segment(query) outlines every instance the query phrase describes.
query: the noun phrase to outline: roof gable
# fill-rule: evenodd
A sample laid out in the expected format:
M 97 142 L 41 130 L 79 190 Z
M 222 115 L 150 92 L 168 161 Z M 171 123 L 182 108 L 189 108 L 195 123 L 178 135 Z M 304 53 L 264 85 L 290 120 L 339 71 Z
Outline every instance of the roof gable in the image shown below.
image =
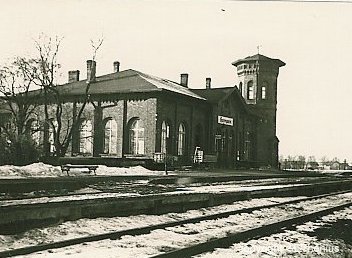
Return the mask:
M 248 107 L 237 87 L 225 87 L 221 88 L 203 89 L 192 89 L 192 92 L 193 91 L 199 95 L 207 99 L 211 104 L 216 105 L 232 96 L 232 94 L 242 108 L 243 107 L 246 111 L 250 111 Z
M 222 88 L 203 89 L 191 89 L 193 92 L 201 96 L 206 99 L 206 100 L 212 104 L 216 104 L 220 102 L 221 100 L 235 89 L 235 87 L 224 87 Z

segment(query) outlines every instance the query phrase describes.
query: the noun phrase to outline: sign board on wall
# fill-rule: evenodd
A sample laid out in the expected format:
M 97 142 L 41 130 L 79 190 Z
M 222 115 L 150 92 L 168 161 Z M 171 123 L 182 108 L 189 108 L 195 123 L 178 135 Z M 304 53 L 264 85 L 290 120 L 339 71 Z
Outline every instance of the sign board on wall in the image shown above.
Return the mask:
M 233 126 L 233 118 L 222 116 L 218 116 L 218 124 L 222 124 L 226 125 Z

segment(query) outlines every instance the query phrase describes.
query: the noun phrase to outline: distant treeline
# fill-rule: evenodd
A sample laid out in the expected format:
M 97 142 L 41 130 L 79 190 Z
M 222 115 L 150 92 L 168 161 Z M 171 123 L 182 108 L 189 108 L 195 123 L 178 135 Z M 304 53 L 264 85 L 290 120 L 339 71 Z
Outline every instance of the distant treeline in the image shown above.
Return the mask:
M 280 164 L 282 169 L 321 169 L 342 170 L 351 169 L 351 167 L 348 163 L 346 159 L 342 162 L 337 158 L 330 159 L 325 156 L 318 160 L 313 156 L 309 156 L 307 157 L 303 155 L 291 156 L 292 155 L 285 156 L 281 155 L 279 159 Z

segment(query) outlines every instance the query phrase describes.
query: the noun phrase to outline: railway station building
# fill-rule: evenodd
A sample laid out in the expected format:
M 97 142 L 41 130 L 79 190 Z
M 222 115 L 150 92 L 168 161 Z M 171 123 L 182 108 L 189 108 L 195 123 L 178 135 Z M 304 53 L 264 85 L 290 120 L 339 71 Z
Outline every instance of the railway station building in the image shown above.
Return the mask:
M 66 158 L 71 159 L 93 159 L 97 162 L 117 164 L 128 161 L 143 162 L 158 162 L 166 156 L 176 164 L 189 165 L 195 161 L 195 154 L 202 153 L 201 162 L 214 162 L 221 167 L 233 167 L 278 166 L 278 139 L 276 135 L 277 79 L 280 67 L 286 65 L 282 61 L 257 54 L 233 62 L 232 64 L 237 71 L 239 85 L 219 88 L 211 84 L 211 78 L 206 78 L 204 88 L 192 88 L 188 83 L 188 74 L 181 74 L 179 83 L 130 69 L 121 71 L 119 62 L 113 62 L 113 73 L 96 77 L 96 63 L 91 60 L 87 61 L 87 79 L 80 80 L 80 71 L 70 71 L 68 83 L 58 86 L 61 96 L 72 108 L 72 113 L 83 100 L 88 79 L 90 82 L 89 101 L 81 118 L 79 129 L 73 134 L 72 142 Z M 36 136 L 45 143 L 45 150 L 50 153 L 52 141 L 50 131 Z

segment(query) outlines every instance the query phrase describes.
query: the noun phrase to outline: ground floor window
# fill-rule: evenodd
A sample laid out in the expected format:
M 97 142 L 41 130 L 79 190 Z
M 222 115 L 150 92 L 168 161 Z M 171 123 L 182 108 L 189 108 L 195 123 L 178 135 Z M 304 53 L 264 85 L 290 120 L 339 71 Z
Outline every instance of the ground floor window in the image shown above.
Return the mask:
M 170 133 L 170 128 L 169 124 L 164 121 L 162 122 L 161 135 L 161 153 L 167 153 L 167 144 Z
M 185 154 L 185 143 L 186 133 L 185 126 L 182 122 L 179 126 L 178 133 L 178 155 L 181 156 Z
M 50 121 L 49 124 L 48 136 L 49 152 L 51 153 L 55 153 L 56 150 L 55 145 L 55 135 L 58 124 L 57 121 Z
M 93 133 L 92 122 L 89 120 L 83 120 L 80 125 L 79 136 L 80 141 L 79 142 L 79 152 L 82 154 L 92 154 L 93 146 Z
M 106 120 L 105 119 L 104 136 L 104 153 L 109 154 L 116 154 L 117 152 L 117 124 L 115 120 L 110 118 Z
M 143 121 L 138 118 L 136 118 L 131 122 L 129 130 L 129 150 L 130 154 L 137 155 L 142 155 L 145 153 L 145 149 L 144 126 Z
M 38 144 L 39 146 L 42 141 L 41 136 L 41 130 L 39 121 L 35 119 L 30 119 L 28 122 L 27 126 L 28 126 L 30 136 L 34 143 Z

